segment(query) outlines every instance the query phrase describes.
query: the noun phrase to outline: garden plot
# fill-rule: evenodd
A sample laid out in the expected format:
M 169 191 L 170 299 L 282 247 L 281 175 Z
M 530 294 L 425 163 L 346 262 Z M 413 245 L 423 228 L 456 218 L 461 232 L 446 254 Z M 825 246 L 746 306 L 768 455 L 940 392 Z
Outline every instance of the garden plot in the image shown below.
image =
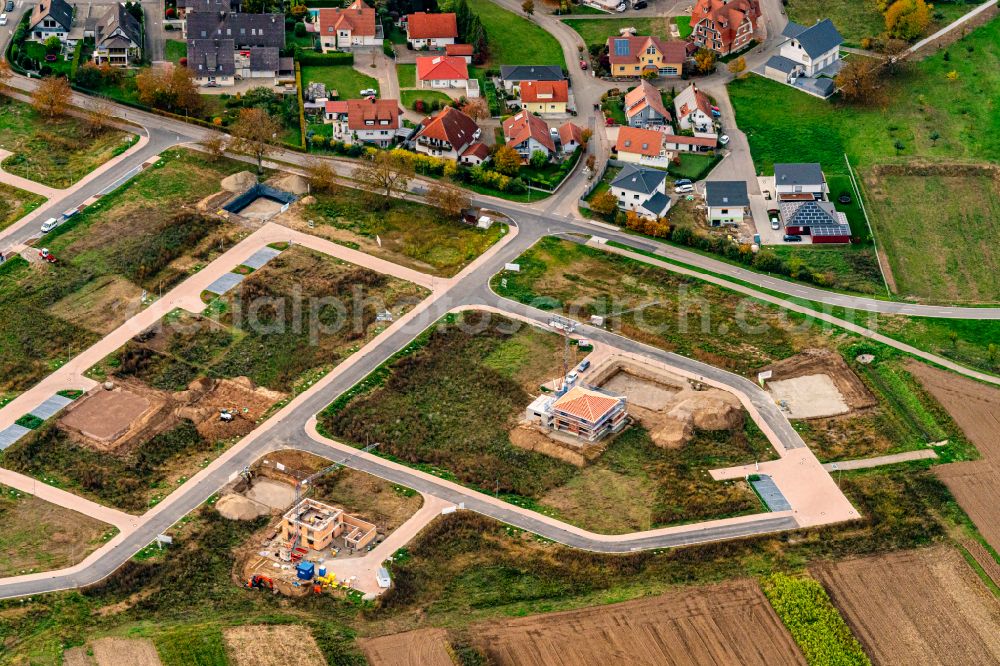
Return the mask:
M 1000 602 L 985 586 L 956 550 L 944 545 L 874 557 L 814 565 L 811 571 L 821 582 L 874 662 L 880 664 L 986 664 L 1000 662 Z
M 718 585 L 680 589 L 657 597 L 566 612 L 547 614 L 477 626 L 474 631 L 476 644 L 495 663 L 501 666 L 532 663 L 556 666 L 592 663 L 611 663 L 636 666 L 650 664 L 684 664 L 805 665 L 805 660 L 755 582 L 742 580 Z

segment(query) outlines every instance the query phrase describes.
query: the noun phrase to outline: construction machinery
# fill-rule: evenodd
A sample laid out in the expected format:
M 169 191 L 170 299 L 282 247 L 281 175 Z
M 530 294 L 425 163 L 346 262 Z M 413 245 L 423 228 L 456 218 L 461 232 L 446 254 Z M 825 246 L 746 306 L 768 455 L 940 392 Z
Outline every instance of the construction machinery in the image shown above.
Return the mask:
M 245 585 L 246 589 L 274 590 L 274 580 L 268 577 L 259 574 L 255 574 L 250 577 Z
M 44 261 L 51 263 L 56 263 L 56 259 L 54 255 L 46 248 L 42 248 L 39 252 L 39 257 Z

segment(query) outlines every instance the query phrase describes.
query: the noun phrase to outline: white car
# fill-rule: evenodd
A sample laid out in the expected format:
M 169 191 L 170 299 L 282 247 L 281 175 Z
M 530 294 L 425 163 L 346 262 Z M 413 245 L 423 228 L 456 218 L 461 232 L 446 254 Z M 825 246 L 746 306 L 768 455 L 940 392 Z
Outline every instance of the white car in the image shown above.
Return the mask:
M 625 12 L 627 8 L 627 4 L 625 2 L 621 2 L 616 8 L 616 11 L 620 13 Z
M 57 227 L 61 223 L 55 218 L 48 218 L 42 225 L 40 230 L 44 234 L 48 233 Z
M 0 26 L 6 26 L 8 22 L 7 15 L 5 14 L 0 14 Z
M 374 96 L 378 95 L 377 90 L 370 88 L 366 89 L 360 90 L 360 96 L 365 97 Z
M 683 184 L 675 187 L 675 193 L 680 194 L 686 194 L 691 193 L 695 190 L 692 184 Z
M 727 145 L 730 141 L 730 137 L 724 134 L 720 136 L 718 140 L 719 144 L 723 146 Z

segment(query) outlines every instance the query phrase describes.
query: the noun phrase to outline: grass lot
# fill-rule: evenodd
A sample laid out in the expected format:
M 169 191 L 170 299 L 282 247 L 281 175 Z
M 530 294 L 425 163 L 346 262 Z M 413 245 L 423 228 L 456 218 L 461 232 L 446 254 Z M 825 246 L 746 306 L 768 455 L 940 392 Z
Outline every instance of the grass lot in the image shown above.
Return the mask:
M 471 486 L 500 492 L 510 501 L 600 532 L 620 533 L 662 525 L 758 511 L 761 507 L 746 483 L 716 483 L 704 474 L 708 468 L 768 458 L 770 446 L 753 431 L 701 433 L 683 449 L 670 451 L 655 446 L 643 428 L 636 426 L 614 440 L 596 462 L 582 469 L 511 444 L 510 433 L 541 381 L 560 372 L 559 337 L 527 326 L 512 334 L 496 330 L 511 325 L 504 319 L 484 332 L 467 331 L 457 326 L 433 329 L 415 350 L 367 379 L 349 401 L 338 400 L 321 418 L 321 425 L 336 438 L 362 446 L 369 440 L 381 442 L 380 453 L 425 469 L 432 468 Z
M 470 0 L 469 5 L 472 11 L 478 14 L 487 33 L 489 44 L 489 65 L 497 68 L 501 65 L 516 65 L 521 64 L 566 66 L 562 51 L 557 40 L 535 23 L 501 7 L 490 0 Z
M 673 22 L 677 25 L 680 39 L 685 39 L 690 35 L 693 30 L 693 26 L 690 25 L 691 16 L 679 16 L 673 18 Z
M 2 166 L 8 172 L 52 187 L 66 188 L 108 160 L 124 151 L 133 139 L 133 135 L 117 130 L 106 130 L 93 137 L 86 137 L 83 122 L 75 117 L 65 116 L 52 119 L 40 117 L 29 104 L 5 98 L 0 108 L 0 147 L 14 153 L 3 161 Z
M 984 261 L 982 240 L 994 233 L 995 203 L 971 187 L 950 187 L 946 180 L 926 179 L 918 166 L 909 178 L 903 173 L 898 188 L 889 189 L 879 186 L 876 165 L 911 165 L 917 160 L 943 163 L 993 161 L 1000 152 L 1000 117 L 981 101 L 1000 96 L 1000 22 L 992 21 L 948 49 L 949 61 L 940 53 L 919 63 L 890 83 L 891 99 L 886 109 L 860 109 L 839 101 L 823 102 L 758 76 L 736 81 L 728 87 L 741 129 L 747 133 L 758 173 L 770 173 L 775 162 L 820 161 L 835 190 L 845 189 L 848 181 L 832 182 L 846 174 L 845 153 L 867 181 L 870 212 L 879 242 L 887 248 L 898 296 L 956 300 L 996 300 L 996 260 L 988 250 Z M 867 232 L 858 211 L 846 208 L 855 235 Z M 936 256 L 925 248 L 941 248 L 942 230 L 960 230 L 944 242 L 945 251 Z M 946 208 L 927 215 L 927 201 L 949 201 Z M 957 71 L 960 78 L 951 82 L 945 74 Z
M 443 276 L 453 276 L 497 241 L 506 230 L 499 223 L 488 230 L 476 229 L 444 215 L 441 210 L 422 204 L 393 200 L 389 208 L 383 211 L 375 211 L 368 205 L 359 191 L 345 188 L 334 194 L 316 194 L 317 201 L 304 209 L 302 216 L 315 221 L 316 227 L 311 232 L 421 271 Z M 376 235 L 381 242 L 381 247 L 376 241 Z
M 769 247 L 778 257 L 786 261 L 796 258 L 816 272 L 829 274 L 835 277 L 833 284 L 836 289 L 851 292 L 885 294 L 885 289 L 880 273 L 874 250 L 871 245 L 853 244 L 848 246 L 803 245 L 805 246 L 783 245 Z
M 716 155 L 711 156 L 700 154 L 686 153 L 680 153 L 681 165 L 670 164 L 668 168 L 670 175 L 677 179 L 681 178 L 685 178 L 693 180 L 702 180 L 721 158 Z
M 238 230 L 220 223 L 204 224 L 185 207 L 218 190 L 220 178 L 246 168 L 245 164 L 224 160 L 209 164 L 199 154 L 181 150 L 164 152 L 161 161 L 45 237 L 47 245 L 60 261 L 54 265 L 33 268 L 26 263 L 14 263 L 0 275 L 0 390 L 25 390 L 54 369 L 73 351 L 78 352 L 124 321 L 144 287 L 154 294 L 172 286 L 216 255 L 220 248 L 230 248 Z
M 865 174 L 868 199 L 879 240 L 887 253 L 897 289 L 901 293 L 935 301 L 993 303 L 1000 301 L 1000 252 L 996 240 L 1000 233 L 1000 169 L 964 173 L 945 167 L 940 172 L 884 173 L 875 168 Z
M 452 98 L 440 91 L 427 89 L 425 90 L 400 90 L 401 103 L 404 108 L 411 109 L 417 100 L 423 100 L 426 110 L 429 105 L 436 101 L 443 105 L 447 105 L 452 102 Z
M 312 49 L 314 45 L 314 36 L 311 34 L 307 34 L 300 37 L 296 36 L 293 30 L 286 30 L 285 42 L 287 47 L 298 47 L 307 50 Z
M 47 199 L 39 195 L 4 184 L 0 182 L 0 232 L 44 203 Z
M 396 67 L 398 82 L 401 89 L 416 87 L 416 79 L 415 64 L 397 64 Z
M 585 19 L 565 18 L 563 22 L 580 34 L 589 48 L 594 45 L 604 45 L 607 41 L 608 37 L 619 36 L 621 28 L 632 27 L 636 28 L 638 35 L 653 35 L 665 39 L 670 39 L 669 18 L 649 17 L 635 17 L 631 18 Z
M 179 63 L 180 59 L 187 56 L 187 45 L 185 41 L 168 39 L 165 43 L 165 57 L 167 60 L 176 64 Z
M 23 573 L 57 569 L 77 563 L 102 544 L 112 535 L 114 528 L 90 517 L 61 507 L 13 489 L 0 486 L 0 575 L 11 576 Z
M 301 74 L 304 87 L 310 82 L 317 81 L 326 84 L 328 90 L 335 90 L 341 99 L 353 99 L 358 97 L 361 90 L 368 88 L 380 89 L 376 79 L 360 72 L 350 65 L 334 65 L 332 66 L 305 66 L 301 68 Z
M 825 18 L 830 18 L 834 23 L 845 40 L 845 46 L 859 47 L 862 39 L 868 37 L 877 37 L 885 31 L 885 18 L 873 2 L 859 2 L 855 0 L 789 0 L 786 9 L 789 19 L 807 26 Z M 928 35 L 975 8 L 978 2 L 941 2 L 933 5 L 932 15 L 941 15 L 934 20 L 928 30 Z

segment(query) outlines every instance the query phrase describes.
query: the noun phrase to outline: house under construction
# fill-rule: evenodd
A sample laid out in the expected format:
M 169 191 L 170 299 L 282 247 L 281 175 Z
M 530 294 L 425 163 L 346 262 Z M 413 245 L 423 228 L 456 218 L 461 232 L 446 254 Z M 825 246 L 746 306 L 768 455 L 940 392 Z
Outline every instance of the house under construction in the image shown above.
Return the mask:
M 342 537 L 344 547 L 358 549 L 365 547 L 375 539 L 377 532 L 375 525 L 345 513 L 341 509 L 310 499 L 304 499 L 288 511 L 282 518 L 281 531 L 283 538 L 289 543 L 299 542 L 310 549 L 323 550 L 331 546 L 336 538 Z
M 626 424 L 627 411 L 625 398 L 594 388 L 576 385 L 555 396 L 543 395 L 533 401 L 526 411 L 526 417 L 528 421 L 537 423 L 546 428 L 570 434 L 587 443 L 595 442 L 610 434 L 620 431 Z

